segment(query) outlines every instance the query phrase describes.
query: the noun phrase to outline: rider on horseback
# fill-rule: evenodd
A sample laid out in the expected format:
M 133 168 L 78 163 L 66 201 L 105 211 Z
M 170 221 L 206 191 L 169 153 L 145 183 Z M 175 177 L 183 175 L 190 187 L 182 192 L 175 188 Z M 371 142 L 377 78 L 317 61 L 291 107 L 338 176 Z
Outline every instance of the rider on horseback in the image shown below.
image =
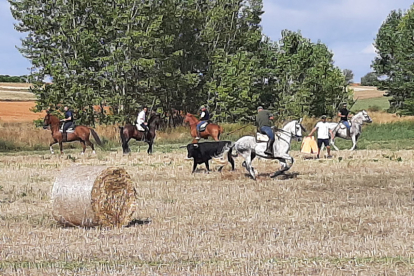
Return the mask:
M 67 133 L 66 132 L 73 124 L 74 119 L 73 116 L 73 112 L 70 110 L 69 110 L 68 106 L 66 106 L 64 107 L 65 115 L 65 119 L 60 120 L 63 122 L 64 122 L 62 130 L 63 130 L 63 133 Z
M 146 117 L 146 113 L 148 109 L 147 106 L 144 106 L 141 112 L 139 112 L 137 119 L 137 125 L 136 125 L 138 130 L 141 131 L 148 132 L 149 130 L 148 125 L 147 127 Z
M 262 106 L 258 106 L 258 113 L 256 117 L 256 121 L 258 128 L 259 132 L 268 136 L 269 138 L 268 142 L 267 143 L 267 149 L 263 152 L 268 155 L 273 155 L 274 151 L 273 150 L 273 145 L 275 141 L 275 138 L 274 133 L 272 128 L 273 124 L 272 119 L 273 121 L 273 116 L 269 111 L 265 110 L 264 110 Z
M 348 120 L 348 116 L 350 119 L 350 112 L 347 108 L 347 104 L 345 103 L 342 104 L 342 109 L 340 109 L 338 115 L 340 118 L 340 123 L 342 123 L 347 129 L 347 136 L 350 137 L 350 126 Z
M 200 108 L 202 112 L 201 111 L 200 117 L 200 121 L 197 125 L 196 127 L 197 133 L 197 137 L 194 139 L 199 140 L 200 138 L 200 127 L 210 119 L 210 115 L 206 107 L 204 106 L 203 106 Z

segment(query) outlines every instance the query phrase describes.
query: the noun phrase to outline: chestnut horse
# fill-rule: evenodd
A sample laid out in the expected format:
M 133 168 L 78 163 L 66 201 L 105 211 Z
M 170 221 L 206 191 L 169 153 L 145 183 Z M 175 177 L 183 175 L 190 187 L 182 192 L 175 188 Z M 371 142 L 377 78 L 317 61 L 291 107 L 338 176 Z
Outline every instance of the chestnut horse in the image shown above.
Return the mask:
M 50 114 L 48 111 L 44 119 L 43 129 L 47 129 L 49 125 L 52 133 L 53 142 L 50 143 L 50 150 L 53 155 L 54 153 L 52 145 L 59 143 L 60 151 L 63 155 L 63 143 L 68 142 L 79 141 L 82 145 L 83 149 L 82 153 L 83 155 L 86 149 L 86 145 L 90 146 L 95 154 L 94 145 L 90 142 L 89 137 L 91 133 L 98 145 L 103 145 L 98 135 L 94 129 L 84 126 L 76 126 L 73 132 L 67 133 L 67 139 L 64 141 L 62 132 L 60 132 L 60 121 L 58 117 Z
M 147 151 L 148 154 L 151 154 L 153 149 L 153 144 L 156 134 L 155 130 L 160 127 L 161 120 L 161 116 L 158 114 L 153 114 L 148 121 L 148 125 L 149 131 L 145 133 L 145 132 L 138 130 L 136 125 L 127 124 L 123 127 L 120 127 L 120 135 L 122 143 L 123 153 L 126 154 L 130 152 L 130 149 L 128 145 L 129 139 L 133 138 L 138 141 L 144 141 L 148 143 L 149 147 Z
M 218 125 L 213 123 L 209 123 L 206 128 L 203 132 L 200 132 L 200 138 L 208 139 L 210 135 L 215 141 L 219 141 L 220 136 L 224 131 L 222 127 Z M 192 143 L 196 143 L 199 141 L 196 139 L 197 135 L 196 125 L 200 122 L 193 114 L 187 113 L 185 117 L 183 122 L 185 123 L 189 123 L 190 127 L 190 133 L 193 138 L 194 138 L 192 142 Z

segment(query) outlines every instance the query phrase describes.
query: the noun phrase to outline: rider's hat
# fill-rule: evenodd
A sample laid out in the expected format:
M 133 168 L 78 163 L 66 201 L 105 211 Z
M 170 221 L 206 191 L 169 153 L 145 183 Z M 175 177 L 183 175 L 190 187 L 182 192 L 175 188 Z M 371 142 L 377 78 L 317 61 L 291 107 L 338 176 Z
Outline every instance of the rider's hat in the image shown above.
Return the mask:
M 328 117 L 326 115 L 322 115 L 321 118 L 322 119 L 326 119 Z
M 262 106 L 258 106 L 257 110 L 263 109 L 263 107 Z
M 206 106 L 202 105 L 200 108 L 200 110 L 206 108 Z

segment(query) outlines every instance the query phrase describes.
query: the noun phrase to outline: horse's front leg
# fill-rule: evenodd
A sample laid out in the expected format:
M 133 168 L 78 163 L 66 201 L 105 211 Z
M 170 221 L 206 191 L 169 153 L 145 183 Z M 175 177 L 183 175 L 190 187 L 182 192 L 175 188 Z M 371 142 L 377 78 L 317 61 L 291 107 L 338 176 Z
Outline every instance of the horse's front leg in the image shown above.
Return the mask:
M 293 165 L 294 161 L 293 157 L 292 157 L 287 154 L 286 155 L 282 155 L 284 156 L 280 158 L 279 161 L 281 165 L 281 170 L 277 171 L 269 176 L 272 178 L 273 178 L 279 175 L 283 174 L 290 169 Z M 291 163 L 290 166 L 288 166 L 287 161 L 288 161 Z
M 354 135 L 351 137 L 353 145 L 351 149 L 349 150 L 352 151 L 356 148 L 357 138 L 356 140 L 356 135 Z
M 50 143 L 50 150 L 51 154 L 55 154 L 54 153 L 52 146 L 57 143 L 59 142 L 55 139 L 54 141 Z

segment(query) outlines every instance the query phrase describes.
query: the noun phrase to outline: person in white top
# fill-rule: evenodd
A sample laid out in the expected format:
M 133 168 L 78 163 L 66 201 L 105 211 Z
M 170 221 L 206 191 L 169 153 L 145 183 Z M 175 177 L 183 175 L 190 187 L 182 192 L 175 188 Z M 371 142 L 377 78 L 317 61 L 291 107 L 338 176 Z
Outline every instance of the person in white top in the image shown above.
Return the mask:
M 320 152 L 323 143 L 326 146 L 327 150 L 327 158 L 333 158 L 330 154 L 330 142 L 329 144 L 330 137 L 333 137 L 333 131 L 328 128 L 328 124 L 326 122 L 327 115 L 323 115 L 322 117 L 321 115 L 321 121 L 317 123 L 308 136 L 309 137 L 311 137 L 316 130 L 318 131 L 318 137 L 317 141 L 318 149 L 317 159 L 319 158 Z
M 136 125 L 139 131 L 147 131 L 149 130 L 147 125 L 146 118 L 147 107 L 145 105 L 141 112 L 139 112 L 137 119 L 137 125 Z

